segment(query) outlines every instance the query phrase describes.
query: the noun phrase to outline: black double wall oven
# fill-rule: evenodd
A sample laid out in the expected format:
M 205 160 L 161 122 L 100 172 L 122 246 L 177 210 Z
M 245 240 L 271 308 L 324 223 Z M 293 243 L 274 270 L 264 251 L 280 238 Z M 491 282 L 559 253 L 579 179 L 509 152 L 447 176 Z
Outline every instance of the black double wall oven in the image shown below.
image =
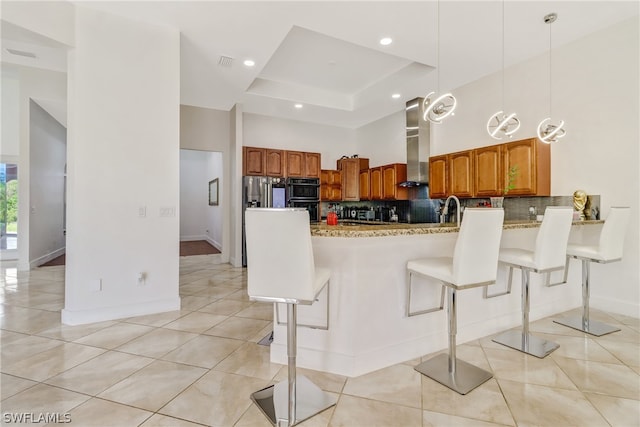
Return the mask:
M 287 178 L 286 183 L 286 191 L 287 203 L 289 207 L 305 208 L 309 211 L 310 221 L 315 222 L 320 219 L 319 207 L 320 191 L 320 183 L 318 178 Z

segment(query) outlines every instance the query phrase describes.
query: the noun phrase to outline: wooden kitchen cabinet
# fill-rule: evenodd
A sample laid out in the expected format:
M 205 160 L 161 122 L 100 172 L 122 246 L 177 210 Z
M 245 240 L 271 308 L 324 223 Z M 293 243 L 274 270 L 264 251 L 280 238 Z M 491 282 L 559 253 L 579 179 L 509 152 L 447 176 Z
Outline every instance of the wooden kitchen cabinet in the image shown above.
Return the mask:
M 382 198 L 386 200 L 408 200 L 408 192 L 407 188 L 401 187 L 398 184 L 407 180 L 407 175 L 406 164 L 391 164 L 382 166 Z
M 371 189 L 370 191 L 371 184 L 371 173 L 369 168 L 364 170 L 360 171 L 359 180 L 359 186 L 360 200 L 371 200 Z
M 444 198 L 448 196 L 447 188 L 448 174 L 448 164 L 446 155 L 441 155 L 439 156 L 434 156 L 429 158 L 429 196 L 431 199 Z
M 503 192 L 505 176 L 503 172 L 502 159 L 502 145 L 494 145 L 473 150 L 473 155 L 475 172 L 474 187 L 476 197 L 485 197 L 502 196 Z
M 286 162 L 285 150 L 281 150 L 266 148 L 265 160 L 266 164 L 265 165 L 266 175 L 272 177 L 284 177 L 286 170 L 285 166 Z
M 262 176 L 266 175 L 265 171 L 266 161 L 266 148 L 246 147 L 246 145 L 243 149 L 243 176 Z
M 317 153 L 285 150 L 267 148 L 243 147 L 243 176 L 295 177 L 314 178 L 320 178 L 321 154 Z
M 371 200 L 382 200 L 383 195 L 382 182 L 382 167 L 376 167 L 370 169 L 370 190 Z
M 474 185 L 474 175 L 473 152 L 470 150 L 461 152 L 453 153 L 448 155 L 449 181 L 449 194 L 455 195 L 458 197 L 473 197 L 474 193 L 473 187 Z
M 321 164 L 321 153 L 304 152 L 304 177 L 311 178 L 320 178 Z
M 536 138 L 529 139 L 511 142 L 502 145 L 502 154 L 503 158 L 502 177 L 504 185 L 508 184 L 508 176 L 509 170 L 513 167 L 517 167 L 517 172 L 514 178 L 513 183 L 514 188 L 509 190 L 507 196 L 525 195 L 550 196 L 550 145 L 543 143 Z
M 286 177 L 303 177 L 305 173 L 305 153 L 296 151 L 286 151 Z
M 286 172 L 286 177 L 320 178 L 320 172 L 321 158 L 320 153 L 315 153 L 295 151 L 291 151 L 287 150 L 285 158 Z
M 343 201 L 360 201 L 360 171 L 369 168 L 369 159 L 361 158 L 349 158 L 347 159 L 339 159 L 337 162 L 337 167 L 341 172 L 342 196 Z
M 341 187 L 341 172 L 337 170 L 321 170 L 320 177 L 320 197 L 322 201 L 340 201 L 342 196 Z

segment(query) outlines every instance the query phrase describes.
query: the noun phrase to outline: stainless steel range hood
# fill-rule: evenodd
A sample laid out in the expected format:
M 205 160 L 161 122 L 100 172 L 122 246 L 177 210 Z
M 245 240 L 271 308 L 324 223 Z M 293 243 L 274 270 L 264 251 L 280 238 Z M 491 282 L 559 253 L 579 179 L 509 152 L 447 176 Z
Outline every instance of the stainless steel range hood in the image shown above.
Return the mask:
M 428 186 L 429 170 L 428 170 L 430 151 L 430 122 L 422 119 L 423 102 L 423 98 L 416 98 L 406 103 L 406 136 L 407 158 L 407 181 L 398 184 L 404 187 Z

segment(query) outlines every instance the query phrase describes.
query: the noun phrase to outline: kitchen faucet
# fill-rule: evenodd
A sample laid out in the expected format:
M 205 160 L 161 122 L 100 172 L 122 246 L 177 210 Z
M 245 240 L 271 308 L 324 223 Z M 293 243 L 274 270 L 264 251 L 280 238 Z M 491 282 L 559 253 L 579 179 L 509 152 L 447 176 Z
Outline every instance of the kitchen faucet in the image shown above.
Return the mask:
M 454 199 L 456 203 L 456 208 L 457 226 L 460 227 L 460 202 L 456 195 L 450 195 L 446 200 L 441 214 L 443 218 L 447 215 L 448 215 L 448 209 L 449 203 L 451 199 Z

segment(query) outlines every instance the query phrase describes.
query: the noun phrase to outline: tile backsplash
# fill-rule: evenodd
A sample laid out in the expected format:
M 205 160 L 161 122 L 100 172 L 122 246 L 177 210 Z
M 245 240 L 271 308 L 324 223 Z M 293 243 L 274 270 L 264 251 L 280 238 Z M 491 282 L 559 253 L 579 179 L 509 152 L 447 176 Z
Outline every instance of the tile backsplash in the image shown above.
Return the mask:
M 505 197 L 503 205 L 505 212 L 505 220 L 522 220 L 535 219 L 536 214 L 543 215 L 544 211 L 547 206 L 568 206 L 573 207 L 573 195 L 568 196 L 560 196 L 540 197 L 536 196 L 530 197 Z M 591 218 L 586 219 L 600 219 L 600 195 L 588 195 L 591 206 Z M 488 198 L 481 198 L 479 199 L 467 199 L 461 200 L 461 204 L 466 207 L 474 207 L 484 203 L 488 202 Z M 530 214 L 530 207 L 534 208 L 534 214 Z
M 370 209 L 376 210 L 381 207 L 388 208 L 394 207 L 397 211 L 399 221 L 415 223 L 426 222 L 438 222 L 438 207 L 445 202 L 439 199 L 417 199 L 408 201 L 370 201 L 348 202 L 321 202 L 321 217 L 325 218 L 330 207 Z M 532 197 L 505 197 L 503 205 L 505 212 L 505 220 L 524 220 L 535 219 L 536 215 L 543 215 L 547 206 L 573 206 L 573 195 L 568 196 Z M 591 210 L 591 219 L 600 219 L 600 195 L 589 195 Z M 473 207 L 482 206 L 489 203 L 489 198 L 460 199 L 461 207 Z M 447 221 L 455 220 L 455 212 L 454 203 L 451 201 L 450 212 L 450 217 Z M 529 212 L 533 206 L 533 215 Z

